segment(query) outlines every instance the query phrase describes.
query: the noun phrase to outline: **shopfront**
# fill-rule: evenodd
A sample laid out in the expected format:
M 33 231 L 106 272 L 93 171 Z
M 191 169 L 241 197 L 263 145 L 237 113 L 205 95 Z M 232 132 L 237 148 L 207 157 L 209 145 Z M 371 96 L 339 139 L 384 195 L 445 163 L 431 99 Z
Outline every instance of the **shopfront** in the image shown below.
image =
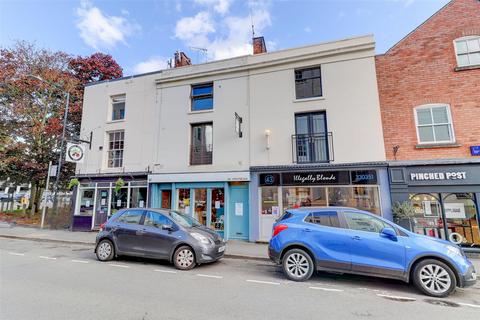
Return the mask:
M 414 215 L 409 218 L 402 217 L 401 224 L 416 233 L 448 240 L 461 246 L 468 250 L 480 250 L 479 214 L 478 207 L 480 196 L 480 163 L 460 163 L 427 161 L 423 165 L 418 162 L 412 163 L 396 163 L 391 165 L 389 169 L 390 175 L 392 202 L 402 202 L 407 201 L 414 209 Z
M 172 209 L 192 216 L 203 225 L 211 228 L 227 239 L 240 239 L 247 240 L 249 236 L 248 220 L 249 216 L 248 186 L 249 172 L 218 172 L 216 173 L 196 173 L 174 174 L 155 174 L 149 175 L 149 180 L 151 193 L 150 206 L 156 208 Z
M 254 236 L 253 241 L 267 241 L 271 238 L 272 226 L 276 219 L 287 209 L 309 206 L 339 206 L 352 207 L 371 212 L 390 219 L 388 180 L 386 164 L 370 167 L 358 167 L 335 169 L 335 166 L 311 167 L 296 166 L 289 170 L 271 170 L 275 168 L 252 168 L 252 188 L 256 190 L 251 192 L 251 197 L 256 199 L 257 206 L 252 206 L 251 222 L 259 226 L 250 232 Z
M 144 173 L 139 175 L 111 176 L 78 177 L 80 184 L 76 187 L 75 206 L 72 222 L 72 230 L 79 231 L 95 230 L 111 216 L 120 209 L 139 207 L 146 207 L 148 200 L 148 190 L 147 177 Z

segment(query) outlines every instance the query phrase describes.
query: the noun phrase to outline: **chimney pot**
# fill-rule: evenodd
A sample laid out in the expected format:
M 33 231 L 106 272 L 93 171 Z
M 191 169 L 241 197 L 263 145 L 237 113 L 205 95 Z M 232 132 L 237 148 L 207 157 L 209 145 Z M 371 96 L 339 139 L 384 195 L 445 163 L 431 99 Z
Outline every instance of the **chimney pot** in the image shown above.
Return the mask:
M 191 65 L 191 59 L 183 52 L 176 51 L 174 55 L 174 66 L 175 68 L 180 67 Z
M 264 38 L 263 36 L 259 37 L 254 37 L 253 40 L 253 54 L 257 54 L 266 53 L 267 51 Z

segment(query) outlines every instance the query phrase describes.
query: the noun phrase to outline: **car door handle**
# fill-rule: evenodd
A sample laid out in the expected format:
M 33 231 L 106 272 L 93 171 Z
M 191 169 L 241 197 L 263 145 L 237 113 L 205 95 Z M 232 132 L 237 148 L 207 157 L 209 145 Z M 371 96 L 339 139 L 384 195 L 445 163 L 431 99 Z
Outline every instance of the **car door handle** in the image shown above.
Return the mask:
M 137 235 L 141 235 L 145 233 L 146 233 L 146 229 L 141 229 L 143 230 L 137 230 L 136 233 Z
M 352 239 L 355 240 L 361 240 L 361 237 L 359 236 L 352 236 Z
M 312 230 L 308 228 L 304 228 L 303 231 L 306 232 L 311 232 Z

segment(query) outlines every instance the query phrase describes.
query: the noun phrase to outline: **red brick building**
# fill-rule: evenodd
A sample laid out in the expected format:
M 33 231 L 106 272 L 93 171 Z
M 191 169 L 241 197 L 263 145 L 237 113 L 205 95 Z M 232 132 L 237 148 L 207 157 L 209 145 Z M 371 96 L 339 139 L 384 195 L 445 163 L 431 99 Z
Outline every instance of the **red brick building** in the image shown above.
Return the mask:
M 401 220 L 401 215 L 394 213 L 399 221 L 408 221 L 406 227 L 417 233 L 445 239 L 464 246 L 466 250 L 480 251 L 480 94 L 480 0 L 453 0 L 382 55 L 377 56 L 376 65 L 386 156 L 389 161 L 389 175 L 392 203 L 408 201 L 414 208 L 415 214 L 413 218 Z
M 453 0 L 390 49 L 385 54 L 377 56 L 376 63 L 385 146 L 387 159 L 392 160 L 434 159 L 443 158 L 471 158 L 471 146 L 480 145 L 480 0 Z

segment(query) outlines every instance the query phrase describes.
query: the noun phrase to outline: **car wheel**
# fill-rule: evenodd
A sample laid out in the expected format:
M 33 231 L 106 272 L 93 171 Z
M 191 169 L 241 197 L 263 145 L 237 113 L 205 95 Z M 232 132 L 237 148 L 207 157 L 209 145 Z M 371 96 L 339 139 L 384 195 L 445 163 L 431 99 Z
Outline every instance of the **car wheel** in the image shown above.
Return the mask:
M 449 266 L 440 261 L 432 259 L 426 259 L 417 264 L 413 272 L 413 280 L 416 287 L 421 291 L 427 295 L 435 297 L 446 297 L 455 290 L 457 284 L 455 274 Z
M 173 258 L 173 262 L 176 268 L 182 270 L 189 270 L 196 266 L 195 258 L 195 255 L 193 251 L 193 249 L 188 246 L 180 246 L 175 252 Z
M 99 242 L 97 246 L 95 251 L 96 253 L 97 259 L 101 261 L 109 261 L 113 259 L 115 255 L 115 251 L 113 243 L 109 240 L 105 239 Z
M 285 254 L 283 258 L 282 263 L 283 270 L 288 279 L 295 281 L 304 281 L 309 279 L 312 275 L 314 271 L 314 264 L 310 255 L 303 250 L 299 249 L 291 249 Z

